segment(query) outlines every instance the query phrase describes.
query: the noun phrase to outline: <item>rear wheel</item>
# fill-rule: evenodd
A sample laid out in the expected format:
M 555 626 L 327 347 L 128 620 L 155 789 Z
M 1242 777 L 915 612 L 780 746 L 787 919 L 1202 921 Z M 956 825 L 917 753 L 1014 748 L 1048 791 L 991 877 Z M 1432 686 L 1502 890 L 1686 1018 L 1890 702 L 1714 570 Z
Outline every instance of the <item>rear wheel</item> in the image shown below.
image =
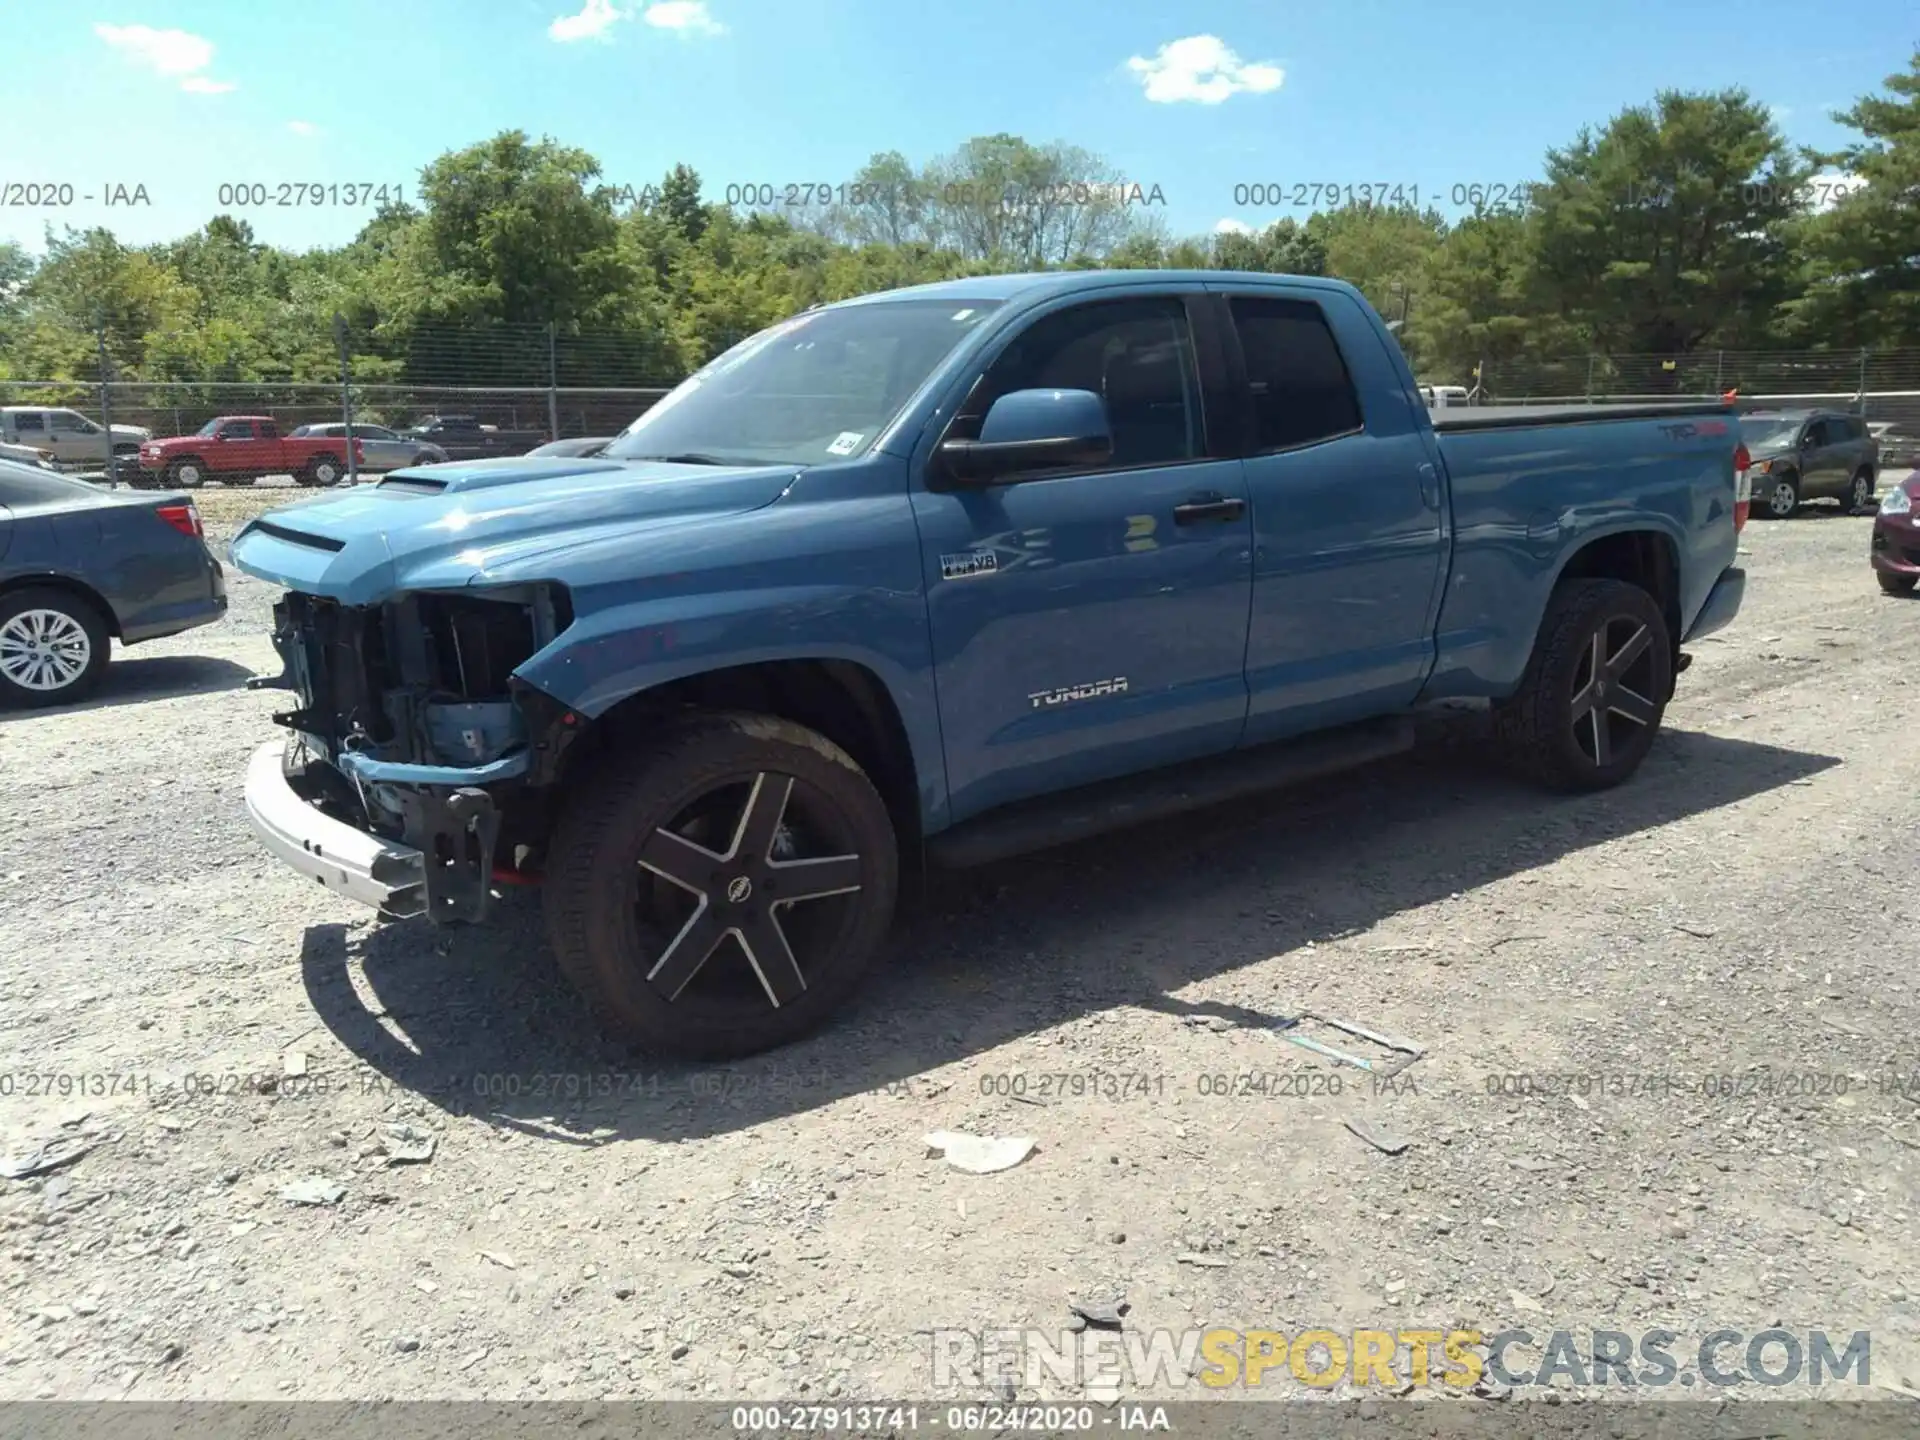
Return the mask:
M 1900 574 L 1883 571 L 1876 571 L 1876 578 L 1882 591 L 1890 595 L 1906 595 L 1912 593 L 1920 581 L 1920 577 L 1912 574 Z
M 871 966 L 891 922 L 898 882 L 896 841 L 886 806 L 856 762 L 825 738 L 788 721 L 730 713 L 686 721 L 659 740 L 643 760 L 611 763 L 576 792 L 555 829 L 545 885 L 549 934 L 559 965 L 613 1031 L 643 1046 L 710 1059 L 742 1057 L 792 1041 L 816 1027 L 848 996 Z
M 65 590 L 33 587 L 0 597 L 0 700 L 23 706 L 51 706 L 79 701 L 97 687 L 108 666 L 110 639 L 105 622 L 93 605 Z
M 1842 499 L 1843 511 L 1850 514 L 1869 506 L 1873 500 L 1874 488 L 1872 472 L 1867 467 L 1861 467 L 1851 478 L 1847 494 Z
M 1800 491 L 1797 477 L 1789 475 L 1768 477 L 1762 492 L 1760 510 L 1767 518 L 1784 520 L 1791 517 L 1800 505 Z
M 412 458 L 410 464 L 415 467 L 439 463 L 438 459 L 434 455 L 424 452 Z
M 341 463 L 337 457 L 330 455 L 315 456 L 296 477 L 299 484 L 310 487 L 328 487 L 336 484 L 342 472 Z
M 1496 710 L 1497 730 L 1512 761 L 1535 779 L 1558 790 L 1585 791 L 1608 788 L 1630 778 L 1650 749 L 1672 689 L 1672 648 L 1666 622 L 1654 597 L 1636 585 L 1607 578 L 1565 581 L 1555 590 L 1519 691 Z
M 202 462 L 194 456 L 175 460 L 168 465 L 166 473 L 170 485 L 176 488 L 197 488 L 205 482 L 206 474 Z

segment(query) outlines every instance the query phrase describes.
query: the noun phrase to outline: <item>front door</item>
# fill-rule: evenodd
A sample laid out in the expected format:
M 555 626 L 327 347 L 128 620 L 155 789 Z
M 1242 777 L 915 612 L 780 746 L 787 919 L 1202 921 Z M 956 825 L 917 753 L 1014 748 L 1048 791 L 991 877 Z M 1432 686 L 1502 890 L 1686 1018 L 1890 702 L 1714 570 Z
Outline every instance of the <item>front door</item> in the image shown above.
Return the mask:
M 1231 319 L 1229 356 L 1251 408 L 1245 467 L 1253 517 L 1254 578 L 1247 660 L 1250 712 L 1243 744 L 1251 745 L 1404 708 L 1414 701 L 1434 663 L 1433 635 L 1446 548 L 1440 481 L 1422 417 L 1373 321 L 1349 295 L 1321 290 L 1236 289 L 1222 282 Z
M 945 434 L 973 439 L 994 397 L 1024 388 L 1084 389 L 1104 397 L 1114 441 L 1110 462 L 981 488 L 915 492 L 953 820 L 1028 796 L 1230 749 L 1243 726 L 1247 699 L 1243 672 L 1251 567 L 1243 469 L 1209 445 L 1202 368 L 1188 306 L 1202 298 L 1160 293 L 1060 306 L 1030 321 L 993 357 Z

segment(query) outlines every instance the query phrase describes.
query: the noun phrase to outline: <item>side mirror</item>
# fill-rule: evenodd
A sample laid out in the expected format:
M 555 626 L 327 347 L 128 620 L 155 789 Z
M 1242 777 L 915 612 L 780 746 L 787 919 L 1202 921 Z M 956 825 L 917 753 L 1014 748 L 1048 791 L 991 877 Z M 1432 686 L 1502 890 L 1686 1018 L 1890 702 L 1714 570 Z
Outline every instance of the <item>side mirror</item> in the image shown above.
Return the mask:
M 1800 448 L 1805 449 L 1813 448 L 1816 442 L 1816 438 L 1813 433 L 1809 432 L 1802 434 L 1799 442 Z
M 978 440 L 947 440 L 937 452 L 949 475 L 960 484 L 989 485 L 1021 472 L 1098 464 L 1112 458 L 1112 433 L 1104 401 L 1094 391 L 1033 389 L 1007 393 L 994 402 L 983 422 Z

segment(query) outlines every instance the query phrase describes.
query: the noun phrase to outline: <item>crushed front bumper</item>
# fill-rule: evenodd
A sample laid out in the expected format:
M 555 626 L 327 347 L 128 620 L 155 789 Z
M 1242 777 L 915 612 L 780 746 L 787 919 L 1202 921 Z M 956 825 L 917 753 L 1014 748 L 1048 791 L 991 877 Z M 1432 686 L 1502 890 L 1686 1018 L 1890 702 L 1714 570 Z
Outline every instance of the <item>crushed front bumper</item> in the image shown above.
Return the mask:
M 244 798 L 251 825 L 269 852 L 295 870 L 350 898 L 397 919 L 425 912 L 426 866 L 423 851 L 373 835 L 329 816 L 295 790 L 285 771 L 286 740 L 273 740 L 256 750 L 248 766 Z

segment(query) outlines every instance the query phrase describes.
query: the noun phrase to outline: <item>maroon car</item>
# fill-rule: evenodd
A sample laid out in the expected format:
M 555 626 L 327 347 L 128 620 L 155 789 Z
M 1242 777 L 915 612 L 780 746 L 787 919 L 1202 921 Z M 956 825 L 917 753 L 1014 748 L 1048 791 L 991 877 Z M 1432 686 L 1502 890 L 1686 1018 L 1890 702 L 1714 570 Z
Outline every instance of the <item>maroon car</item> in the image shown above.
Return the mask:
M 1920 469 L 1893 482 L 1875 517 L 1870 548 L 1870 560 L 1880 587 L 1889 594 L 1903 595 L 1913 592 L 1920 579 Z

